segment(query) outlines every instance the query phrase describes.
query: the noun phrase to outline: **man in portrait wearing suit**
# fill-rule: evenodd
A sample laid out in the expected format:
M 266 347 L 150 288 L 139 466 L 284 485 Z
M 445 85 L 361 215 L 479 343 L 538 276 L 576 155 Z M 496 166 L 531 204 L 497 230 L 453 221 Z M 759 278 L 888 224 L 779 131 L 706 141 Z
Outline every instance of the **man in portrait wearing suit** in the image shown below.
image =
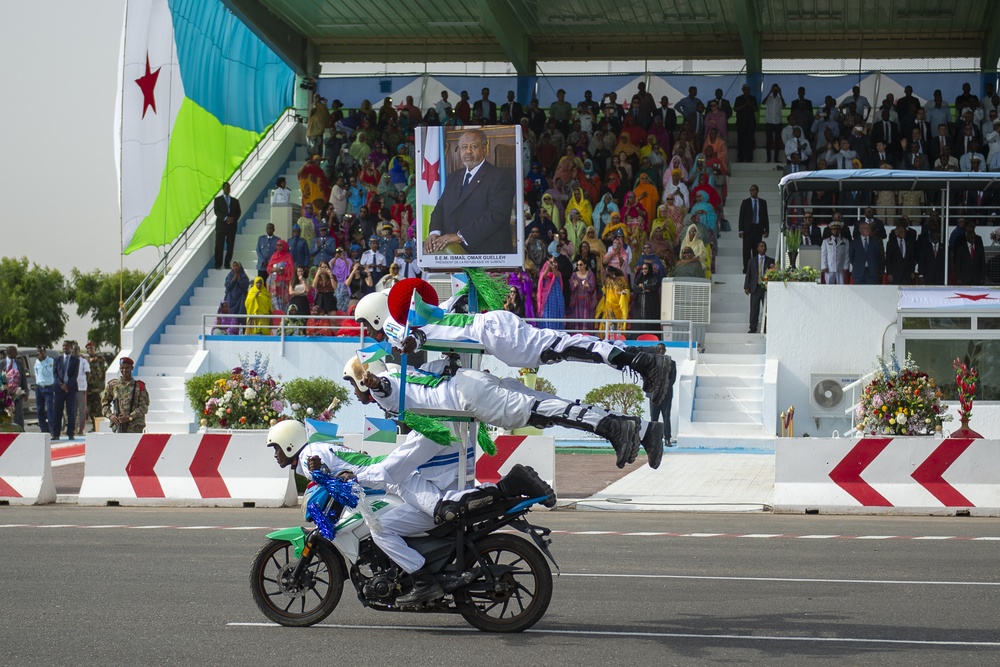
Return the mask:
M 511 254 L 515 252 L 511 234 L 511 218 L 514 205 L 516 179 L 513 170 L 498 167 L 486 161 L 490 141 L 482 130 L 468 130 L 462 134 L 458 144 L 459 157 L 464 166 L 450 174 L 440 199 L 431 215 L 428 236 L 424 243 L 424 252 L 429 254 L 440 253 L 448 244 L 458 243 L 470 254 Z
M 774 258 L 766 256 L 767 244 L 763 241 L 759 241 L 756 247 L 756 253 L 747 264 L 744 288 L 745 293 L 750 296 L 749 333 L 758 334 L 761 306 L 766 296 L 766 288 L 763 277 L 767 270 L 775 265 Z
M 73 438 L 75 429 L 76 403 L 78 388 L 77 380 L 79 371 L 79 358 L 72 353 L 73 347 L 70 341 L 63 341 L 63 354 L 55 359 L 54 368 L 54 388 L 53 410 L 49 418 L 50 434 L 53 441 L 58 440 L 62 429 L 62 422 L 65 411 L 67 422 L 66 432 L 69 440 Z
M 237 229 L 237 224 L 241 216 L 241 209 L 239 199 L 230 196 L 230 185 L 227 181 L 222 184 L 223 194 L 214 200 L 214 210 L 216 217 L 215 240 L 215 257 L 214 268 L 218 270 L 225 266 L 231 265 Z M 223 259 L 223 250 L 225 246 L 225 256 Z
M 872 228 L 868 222 L 863 221 L 858 224 L 858 233 L 851 243 L 850 252 L 850 259 L 852 279 L 854 284 L 878 284 L 881 280 L 881 276 L 883 272 L 883 248 L 881 240 L 872 236 Z
M 769 233 L 767 202 L 758 197 L 759 187 L 755 184 L 749 187 L 750 196 L 741 203 L 738 221 L 739 236 L 743 241 L 743 271 L 747 274 L 747 264 L 759 242 L 763 239 L 768 237 Z

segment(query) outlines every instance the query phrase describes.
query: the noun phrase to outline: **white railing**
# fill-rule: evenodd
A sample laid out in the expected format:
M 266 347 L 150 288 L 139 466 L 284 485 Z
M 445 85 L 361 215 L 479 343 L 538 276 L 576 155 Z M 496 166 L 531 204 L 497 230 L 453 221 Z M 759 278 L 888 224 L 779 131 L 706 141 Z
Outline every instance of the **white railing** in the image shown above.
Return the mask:
M 846 397 L 850 391 L 850 406 L 845 409 L 845 415 L 849 416 L 851 420 L 851 431 L 855 431 L 857 409 L 860 404 L 860 394 L 864 386 L 869 383 L 877 371 L 873 371 L 842 388 Z
M 210 336 L 217 340 L 228 335 L 257 335 L 279 339 L 283 355 L 286 338 L 300 336 L 329 338 L 319 333 L 325 330 L 337 331 L 346 323 L 355 321 L 351 316 L 291 316 L 280 314 L 262 316 L 241 314 L 237 315 L 202 314 L 202 323 L 199 338 L 200 349 L 204 350 L 206 339 Z M 535 326 L 550 322 L 556 322 L 562 325 L 561 329 L 573 334 L 589 334 L 604 339 L 618 340 L 633 339 L 642 334 L 651 334 L 662 342 L 681 342 L 686 344 L 688 360 L 693 356 L 693 322 L 685 320 L 623 320 L 526 318 L 526 322 Z M 267 328 L 267 334 L 244 334 L 244 330 L 249 320 L 255 320 L 250 324 L 254 329 Z M 235 319 L 236 324 L 221 326 L 216 323 L 221 318 Z M 238 329 L 235 333 L 220 334 L 212 332 L 220 328 Z M 313 325 L 308 325 L 308 320 L 319 321 Z M 340 338 L 348 338 L 344 336 L 334 336 Z

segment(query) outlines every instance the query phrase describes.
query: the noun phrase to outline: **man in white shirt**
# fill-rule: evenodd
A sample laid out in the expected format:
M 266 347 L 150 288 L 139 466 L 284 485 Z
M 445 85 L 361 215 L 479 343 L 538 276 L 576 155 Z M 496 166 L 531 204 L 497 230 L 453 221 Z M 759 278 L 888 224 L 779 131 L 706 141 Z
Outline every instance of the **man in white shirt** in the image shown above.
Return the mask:
M 80 348 L 78 342 L 73 340 L 74 355 L 78 357 L 80 362 L 77 379 L 77 387 L 78 387 L 76 404 L 77 414 L 77 422 L 81 434 L 86 432 L 87 416 L 87 402 L 86 397 L 88 388 L 87 377 L 91 370 L 87 356 L 80 353 Z
M 402 254 L 394 259 L 394 263 L 399 266 L 399 274 L 401 278 L 419 278 L 422 272 L 415 259 L 413 242 L 412 240 L 403 245 Z
M 765 111 L 765 136 L 767 156 L 767 162 L 771 161 L 772 149 L 774 154 L 774 162 L 780 162 L 778 146 L 782 121 L 782 113 L 785 103 L 778 84 L 772 84 L 771 90 L 764 101 Z
M 789 162 L 793 154 L 798 154 L 801 165 L 807 164 L 812 154 L 812 149 L 809 141 L 802 136 L 801 128 L 797 126 L 792 126 L 791 138 L 785 141 L 785 154 Z
M 286 179 L 283 177 L 279 177 L 276 182 L 276 186 L 271 195 L 271 205 L 278 204 L 286 205 L 290 203 L 291 195 L 291 190 L 286 187 Z
M 847 108 L 850 102 L 855 102 L 856 108 L 856 112 L 862 115 L 863 119 L 867 121 L 870 115 L 872 108 L 869 101 L 865 96 L 861 95 L 859 86 L 852 87 L 852 94 L 841 103 L 838 108 L 843 109 Z
M 441 98 L 435 105 L 435 110 L 439 118 L 443 121 L 447 116 L 448 112 L 452 110 L 452 106 L 448 99 L 449 94 L 447 90 L 441 90 Z
M 837 220 L 833 220 L 829 226 L 831 233 L 830 237 L 824 240 L 821 245 L 821 274 L 826 285 L 844 284 L 844 277 L 849 258 L 849 250 L 847 242 L 840 234 L 843 224 Z

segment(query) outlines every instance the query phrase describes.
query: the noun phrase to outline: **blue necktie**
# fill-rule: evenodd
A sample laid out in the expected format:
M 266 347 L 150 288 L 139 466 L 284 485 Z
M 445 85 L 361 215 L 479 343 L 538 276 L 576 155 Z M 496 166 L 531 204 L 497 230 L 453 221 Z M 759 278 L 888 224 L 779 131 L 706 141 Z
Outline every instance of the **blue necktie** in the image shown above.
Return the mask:
M 467 172 L 462 185 L 462 190 L 464 190 L 466 186 L 470 183 L 472 177 L 471 172 Z

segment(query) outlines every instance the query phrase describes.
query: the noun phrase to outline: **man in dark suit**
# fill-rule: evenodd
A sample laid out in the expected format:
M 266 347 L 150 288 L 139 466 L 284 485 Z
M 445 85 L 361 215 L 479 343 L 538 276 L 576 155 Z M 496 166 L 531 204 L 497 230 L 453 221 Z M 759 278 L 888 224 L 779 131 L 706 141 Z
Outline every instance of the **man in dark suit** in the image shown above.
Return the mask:
M 215 257 L 214 268 L 218 270 L 231 265 L 237 231 L 237 224 L 241 216 L 241 207 L 238 199 L 230 195 L 230 182 L 224 182 L 222 186 L 223 194 L 214 199 L 214 210 L 216 218 L 215 239 Z M 225 247 L 225 257 L 222 256 Z
M 505 124 L 519 124 L 524 114 L 522 105 L 515 100 L 515 95 L 514 91 L 508 91 L 507 96 L 507 102 L 501 106 L 501 118 Z
M 747 264 L 756 247 L 761 240 L 769 236 L 769 228 L 767 202 L 758 197 L 759 187 L 755 184 L 749 187 L 750 196 L 741 203 L 738 221 L 738 228 L 739 236 L 742 240 L 744 273 L 747 273 Z
M 944 244 L 942 244 L 939 231 L 935 230 L 930 232 L 928 241 L 921 246 L 918 255 L 919 273 L 922 278 L 922 285 L 944 285 L 944 269 L 945 251 Z
M 53 412 L 49 416 L 50 434 L 53 441 L 58 440 L 62 429 L 62 422 L 65 411 L 67 421 L 67 427 L 66 432 L 69 439 L 73 439 L 75 430 L 76 402 L 78 387 L 77 381 L 79 370 L 79 358 L 72 353 L 73 347 L 70 341 L 63 341 L 63 354 L 55 359 L 54 368 L 54 387 Z
M 476 124 L 478 119 L 482 119 L 482 124 L 487 125 L 495 124 L 497 117 L 497 107 L 496 103 L 489 99 L 490 92 L 489 88 L 482 88 L 482 98 L 474 103 L 472 109 L 472 124 Z
M 465 166 L 449 175 L 443 192 L 431 215 L 428 236 L 424 243 L 424 252 L 430 254 L 441 252 L 449 243 L 458 243 L 470 254 L 510 254 L 515 252 L 510 225 L 516 191 L 516 178 L 513 170 L 498 167 L 486 161 L 489 149 L 489 139 L 482 130 L 469 130 L 463 133 L 458 143 L 459 156 Z
M 871 224 L 862 221 L 858 226 L 858 234 L 852 241 L 849 254 L 853 284 L 876 284 L 880 283 L 883 270 L 883 248 L 880 240 L 872 236 Z
M 893 236 L 888 238 L 886 245 L 885 271 L 891 284 L 902 285 L 909 285 L 915 283 L 916 273 L 916 245 L 915 240 L 907 237 L 907 225 L 903 222 L 897 222 Z
M 898 154 L 899 148 L 900 131 L 897 123 L 891 121 L 888 109 L 883 109 L 881 113 L 881 119 L 872 123 L 871 132 L 871 144 L 874 149 L 878 141 L 882 141 L 889 153 Z
M 985 255 L 982 237 L 975 232 L 976 225 L 972 219 L 966 221 L 965 234 L 964 240 L 958 240 L 955 245 L 954 252 L 955 276 L 957 284 L 974 286 L 983 285 L 985 276 Z
M 823 238 L 822 232 L 819 226 L 815 223 L 812 212 L 806 212 L 803 216 L 802 243 L 805 245 L 813 245 L 817 246 L 821 245 Z
M 928 143 L 928 151 L 931 158 L 935 161 L 940 157 L 945 148 L 949 149 L 949 154 L 953 147 L 953 142 L 952 138 L 948 133 L 948 129 L 947 125 L 942 123 L 936 129 L 937 134 L 930 139 Z
M 775 265 L 774 258 L 766 256 L 767 244 L 763 240 L 756 244 L 756 253 L 747 264 L 744 286 L 745 294 L 750 296 L 749 333 L 754 334 L 758 332 L 761 306 L 766 296 L 766 288 L 763 277 L 767 270 Z
M 676 131 L 677 127 L 677 116 L 676 112 L 670 104 L 667 96 L 662 96 L 660 102 L 660 107 L 655 111 L 655 115 L 659 115 L 663 122 L 663 126 L 668 132 L 672 133 Z

